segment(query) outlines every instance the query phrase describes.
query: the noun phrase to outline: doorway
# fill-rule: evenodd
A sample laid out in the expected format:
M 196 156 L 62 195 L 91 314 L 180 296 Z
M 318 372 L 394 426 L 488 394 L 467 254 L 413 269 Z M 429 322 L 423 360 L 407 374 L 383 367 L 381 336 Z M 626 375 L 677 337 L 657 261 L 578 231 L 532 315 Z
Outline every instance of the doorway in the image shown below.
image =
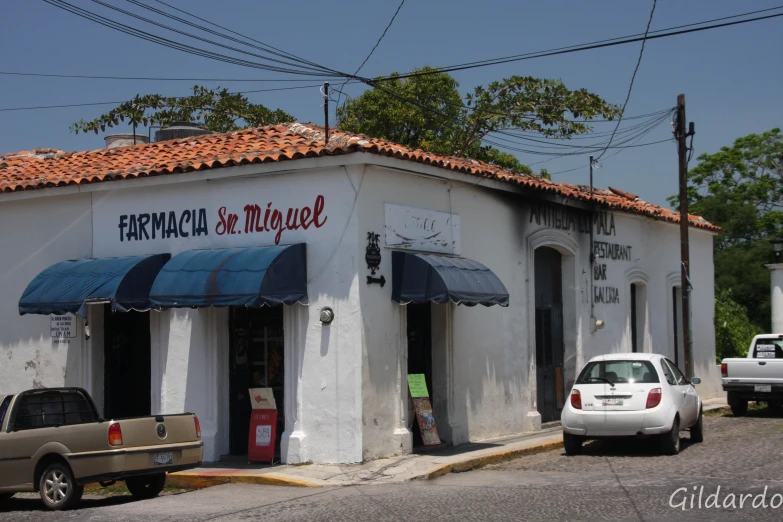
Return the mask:
M 147 416 L 151 414 L 151 353 L 150 320 L 148 312 L 117 312 L 112 310 L 110 305 L 104 305 L 104 418 L 113 419 L 138 416 Z
M 408 349 L 408 374 L 424 374 L 426 383 L 430 396 L 430 402 L 434 403 L 433 391 L 432 368 L 432 314 L 431 303 L 424 304 L 406 304 Z M 415 418 L 412 401 L 409 397 L 409 418 L 412 424 L 413 447 L 423 445 L 422 436 Z
M 231 455 L 244 455 L 248 453 L 248 434 L 250 423 L 251 406 L 248 388 L 272 388 L 278 414 L 275 448 L 275 457 L 279 459 L 280 443 L 285 424 L 283 403 L 284 399 L 284 350 L 283 307 L 279 306 L 257 308 L 235 307 L 230 308 L 229 326 L 230 330 L 229 343 L 229 410 L 230 436 L 229 447 Z
M 562 273 L 562 256 L 557 250 L 547 247 L 541 247 L 535 250 L 534 260 L 535 282 L 535 317 L 537 408 L 543 422 L 559 421 L 564 402 L 564 345 L 563 322 Z

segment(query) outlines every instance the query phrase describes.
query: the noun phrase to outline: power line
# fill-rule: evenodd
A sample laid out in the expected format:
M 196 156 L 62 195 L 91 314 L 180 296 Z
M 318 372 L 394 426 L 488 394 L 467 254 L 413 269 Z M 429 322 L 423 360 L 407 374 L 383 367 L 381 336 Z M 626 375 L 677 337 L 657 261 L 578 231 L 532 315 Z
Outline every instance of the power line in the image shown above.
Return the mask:
M 188 81 L 211 82 L 222 82 L 226 83 L 233 82 L 311 82 L 313 78 L 299 79 L 277 79 L 223 78 L 204 78 L 162 77 L 145 77 L 123 76 L 104 76 L 82 75 L 47 73 L 34 73 L 11 71 L 0 71 L 0 75 L 15 76 L 78 79 L 113 80 L 121 80 L 126 81 L 130 80 L 149 81 Z M 355 81 L 348 83 L 358 83 Z
M 0 108 L 0 112 L 47 109 L 81 107 L 85 106 L 116 105 L 124 103 L 130 100 L 117 101 L 95 102 L 57 105 L 21 107 Z M 244 94 L 279 91 L 313 88 L 321 87 L 319 83 L 314 85 L 298 86 L 264 89 L 232 92 L 228 94 Z M 185 99 L 193 96 L 181 96 L 179 97 L 172 97 L 178 99 Z
M 490 59 L 482 61 L 443 67 L 436 70 L 410 73 L 387 77 L 381 77 L 367 81 L 373 86 L 377 82 L 409 78 L 416 76 L 423 76 L 458 71 L 531 59 L 566 54 L 609 47 L 637 42 L 644 40 L 650 40 L 726 27 L 775 18 L 783 16 L 783 12 L 764 16 L 683 30 L 670 32 L 671 28 L 653 31 L 646 37 L 621 37 L 584 44 L 571 46 L 544 51 L 533 52 L 524 54 L 501 58 Z M 737 15 L 687 25 L 702 25 L 713 21 L 744 16 L 750 13 Z M 771 10 L 783 9 L 782 5 Z M 662 34 L 654 34 L 662 31 L 670 31 Z
M 368 61 L 375 51 L 379 45 L 394 22 L 405 2 L 405 0 L 401 0 L 401 1 L 392 17 L 382 33 L 369 53 L 361 64 L 356 70 L 353 75 L 355 78 L 361 70 Z M 336 106 L 339 106 L 340 100 L 342 93 L 340 92 L 337 99 Z M 341 86 L 343 90 L 347 82 L 346 82 Z
M 632 75 L 625 101 L 614 130 L 610 138 L 607 146 L 596 159 L 596 161 L 600 160 L 606 152 L 611 144 L 622 120 L 622 115 L 626 108 L 630 98 L 636 75 L 639 69 L 642 59 L 647 37 L 649 32 L 655 9 L 657 4 L 657 0 L 653 0 L 653 4 L 652 6 L 642 42 L 638 59 Z

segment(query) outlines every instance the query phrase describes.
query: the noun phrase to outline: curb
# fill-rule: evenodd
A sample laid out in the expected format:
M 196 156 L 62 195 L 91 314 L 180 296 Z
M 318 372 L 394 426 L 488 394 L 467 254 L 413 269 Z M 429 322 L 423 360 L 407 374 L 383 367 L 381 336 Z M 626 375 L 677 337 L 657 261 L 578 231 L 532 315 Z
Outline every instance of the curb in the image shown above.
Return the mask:
M 561 440 L 541 444 L 529 447 L 499 452 L 483 456 L 466 459 L 462 461 L 443 465 L 413 479 L 431 480 L 453 472 L 458 473 L 480 468 L 488 465 L 512 460 L 522 456 L 532 455 L 564 447 Z
M 187 489 L 201 489 L 226 484 L 242 484 L 265 485 L 296 487 L 324 487 L 324 485 L 304 480 L 290 478 L 277 475 L 228 474 L 221 474 L 209 475 L 178 472 L 180 473 L 169 474 L 167 478 L 167 484 Z

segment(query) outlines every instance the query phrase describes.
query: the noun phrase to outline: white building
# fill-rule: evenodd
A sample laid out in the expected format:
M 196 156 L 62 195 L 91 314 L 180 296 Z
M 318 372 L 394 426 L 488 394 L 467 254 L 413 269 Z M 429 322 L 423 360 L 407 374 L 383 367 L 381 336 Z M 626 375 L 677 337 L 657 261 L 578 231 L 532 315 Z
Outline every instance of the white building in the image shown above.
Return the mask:
M 619 191 L 596 190 L 592 199 L 587 188 L 507 172 L 473 160 L 443 157 L 365 137 L 332 131 L 327 147 L 320 129 L 291 124 L 123 147 L 73 153 L 44 149 L 0 156 L 0 260 L 0 395 L 34 387 L 70 385 L 87 388 L 108 417 L 192 411 L 200 417 L 207 461 L 247 451 L 249 387 L 273 387 L 280 415 L 280 453 L 283 461 L 348 463 L 408 452 L 417 441 L 409 407 L 407 374 L 425 374 L 441 439 L 456 444 L 540 429 L 541 424 L 556 419 L 577 372 L 592 355 L 635 349 L 663 353 L 682 366 L 677 298 L 680 282 L 678 215 Z M 704 398 L 719 394 L 714 351 L 712 240 L 717 228 L 694 216 L 690 228 L 695 374 L 704 379 L 698 390 Z M 367 247 L 377 241 L 381 257 Z

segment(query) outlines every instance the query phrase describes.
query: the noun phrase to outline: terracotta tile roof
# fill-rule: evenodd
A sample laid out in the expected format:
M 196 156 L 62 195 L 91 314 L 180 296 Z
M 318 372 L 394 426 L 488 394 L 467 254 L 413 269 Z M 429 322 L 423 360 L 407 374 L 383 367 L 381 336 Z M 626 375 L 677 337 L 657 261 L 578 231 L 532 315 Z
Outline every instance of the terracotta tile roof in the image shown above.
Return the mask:
M 325 147 L 323 130 L 317 126 L 293 123 L 248 129 L 240 131 L 108 149 L 73 152 L 44 148 L 0 155 L 0 192 L 12 192 L 194 171 L 255 163 L 275 162 L 302 158 L 363 152 L 394 157 L 508 183 L 581 201 L 590 201 L 590 192 L 587 186 L 552 181 L 533 175 L 516 174 L 476 160 L 437 155 L 382 140 L 335 130 L 330 132 L 329 144 Z M 637 196 L 617 189 L 594 189 L 593 201 L 608 209 L 638 214 L 670 222 L 679 222 L 679 213 L 642 201 Z M 690 216 L 691 226 L 718 232 L 722 229 L 697 216 Z

